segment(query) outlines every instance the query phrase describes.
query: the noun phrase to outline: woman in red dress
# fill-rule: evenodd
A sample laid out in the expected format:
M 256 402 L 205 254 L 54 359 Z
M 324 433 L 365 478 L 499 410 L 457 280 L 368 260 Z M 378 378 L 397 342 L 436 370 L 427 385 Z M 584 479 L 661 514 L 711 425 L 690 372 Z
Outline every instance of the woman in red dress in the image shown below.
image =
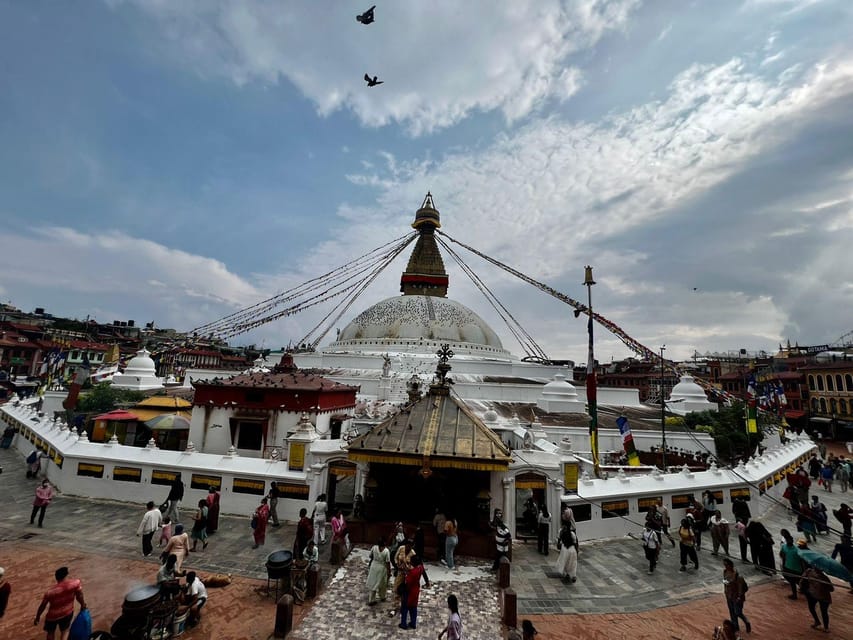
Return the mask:
M 215 487 L 211 486 L 206 500 L 208 509 L 207 524 L 207 534 L 209 535 L 214 533 L 218 528 L 218 524 L 220 509 L 220 493 Z
M 253 533 L 254 541 L 255 543 L 252 548 L 255 549 L 264 544 L 265 540 L 265 535 L 270 512 L 268 504 L 268 500 L 265 496 L 261 501 L 261 503 L 254 513 L 254 518 L 255 525 Z

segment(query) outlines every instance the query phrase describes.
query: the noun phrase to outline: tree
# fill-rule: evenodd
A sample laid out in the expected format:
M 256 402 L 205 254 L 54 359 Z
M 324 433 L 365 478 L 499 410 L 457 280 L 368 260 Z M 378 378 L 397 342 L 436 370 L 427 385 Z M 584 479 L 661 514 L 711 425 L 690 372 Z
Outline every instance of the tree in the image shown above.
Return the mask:
M 736 402 L 729 406 L 723 406 L 717 412 L 709 411 L 689 413 L 685 417 L 685 424 L 688 428 L 698 431 L 707 431 L 710 427 L 710 432 L 714 439 L 718 458 L 733 463 L 739 458 L 745 458 L 752 454 L 764 437 L 760 427 L 757 434 L 748 434 L 746 430 L 745 405 L 741 402 Z
M 123 404 L 133 404 L 138 402 L 146 397 L 143 393 L 136 391 L 113 388 L 110 383 L 104 382 L 95 386 L 87 393 L 79 399 L 76 411 L 83 413 L 102 413 L 110 411 L 118 407 Z

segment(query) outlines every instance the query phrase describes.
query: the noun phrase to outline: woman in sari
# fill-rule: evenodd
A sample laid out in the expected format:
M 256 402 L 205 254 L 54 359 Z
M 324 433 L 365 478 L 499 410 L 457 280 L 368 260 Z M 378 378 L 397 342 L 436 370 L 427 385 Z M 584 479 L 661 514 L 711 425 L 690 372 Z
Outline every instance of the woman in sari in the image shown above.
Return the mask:
M 169 540 L 163 552 L 162 556 L 168 558 L 169 555 L 174 554 L 176 557 L 176 571 L 180 573 L 183 562 L 186 558 L 190 550 L 189 545 L 189 536 L 184 530 L 183 525 L 179 524 L 175 526 L 175 534 Z
M 350 547 L 347 526 L 344 516 L 341 510 L 337 510 L 331 521 L 333 535 L 332 539 L 334 543 L 336 540 L 345 545 L 346 550 L 349 551 Z
M 193 526 L 191 532 L 191 537 L 193 541 L 193 545 L 191 551 L 196 552 L 199 540 L 203 545 L 202 550 L 206 549 L 208 544 L 207 539 L 208 509 L 206 500 L 203 499 L 198 501 L 198 507 L 192 518 L 193 520 Z
M 268 499 L 265 497 L 261 499 L 261 503 L 254 513 L 254 518 L 255 526 L 253 532 L 254 544 L 252 548 L 255 549 L 264 544 L 267 525 L 269 519 L 270 511 L 268 505 Z
M 367 578 L 368 600 L 368 605 L 373 606 L 377 604 L 377 598 L 384 602 L 387 596 L 387 589 L 389 578 L 391 572 L 390 557 L 390 552 L 381 538 L 372 548 L 370 554 L 370 560 Z
M 215 487 L 211 486 L 206 500 L 208 511 L 206 532 L 207 531 L 208 536 L 216 532 L 218 528 L 220 509 L 220 500 L 221 494 Z

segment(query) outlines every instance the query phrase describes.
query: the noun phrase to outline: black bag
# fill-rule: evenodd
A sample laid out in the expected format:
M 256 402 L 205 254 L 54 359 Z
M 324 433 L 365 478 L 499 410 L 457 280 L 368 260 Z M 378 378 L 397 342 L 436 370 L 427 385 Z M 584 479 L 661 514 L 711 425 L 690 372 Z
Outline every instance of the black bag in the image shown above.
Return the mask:
M 26 459 L 26 463 L 29 464 L 34 464 L 38 458 L 38 453 L 34 450 Z

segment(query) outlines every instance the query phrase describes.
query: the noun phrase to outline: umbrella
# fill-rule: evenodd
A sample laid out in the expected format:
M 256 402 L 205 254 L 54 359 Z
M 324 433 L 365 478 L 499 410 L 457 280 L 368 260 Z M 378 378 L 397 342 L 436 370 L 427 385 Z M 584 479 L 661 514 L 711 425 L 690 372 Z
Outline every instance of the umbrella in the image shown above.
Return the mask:
M 825 555 L 815 551 L 807 549 L 798 549 L 798 554 L 803 561 L 819 569 L 827 574 L 841 579 L 847 582 L 853 581 L 853 575 L 839 562 Z
M 188 430 L 190 427 L 190 421 L 186 418 L 177 414 L 163 414 L 145 422 L 145 425 L 154 430 Z

